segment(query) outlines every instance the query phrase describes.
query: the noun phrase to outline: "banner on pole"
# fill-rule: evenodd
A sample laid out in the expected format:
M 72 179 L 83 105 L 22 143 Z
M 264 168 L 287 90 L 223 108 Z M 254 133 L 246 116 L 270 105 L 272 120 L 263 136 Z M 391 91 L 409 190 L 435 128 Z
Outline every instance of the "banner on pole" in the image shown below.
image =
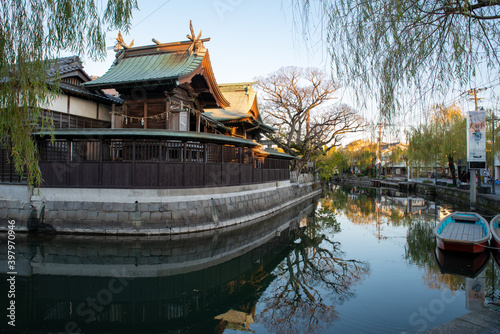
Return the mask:
M 472 111 L 468 112 L 467 123 L 467 160 L 470 169 L 482 169 L 486 168 L 486 133 L 485 110 L 480 110 L 476 111 Z

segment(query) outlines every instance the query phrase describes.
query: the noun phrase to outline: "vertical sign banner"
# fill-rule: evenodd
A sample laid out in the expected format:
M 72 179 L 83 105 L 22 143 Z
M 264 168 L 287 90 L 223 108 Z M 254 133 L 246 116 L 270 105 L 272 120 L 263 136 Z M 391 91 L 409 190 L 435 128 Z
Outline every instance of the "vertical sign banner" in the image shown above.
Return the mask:
M 486 133 L 485 110 L 479 110 L 477 111 L 469 111 L 467 119 L 467 159 L 470 169 L 482 169 L 486 168 Z

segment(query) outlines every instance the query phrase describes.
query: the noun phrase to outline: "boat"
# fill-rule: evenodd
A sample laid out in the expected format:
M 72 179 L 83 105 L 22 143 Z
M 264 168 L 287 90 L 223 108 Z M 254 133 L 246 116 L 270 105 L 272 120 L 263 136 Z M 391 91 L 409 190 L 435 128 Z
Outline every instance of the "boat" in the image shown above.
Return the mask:
M 491 233 L 488 222 L 484 218 L 478 214 L 473 212 L 454 212 L 442 218 L 434 231 L 437 242 L 437 247 L 443 250 L 468 253 L 479 253 L 487 250 L 488 244 L 491 237 Z
M 492 236 L 491 241 L 490 239 L 490 244 L 492 252 L 499 265 L 500 265 L 500 214 L 497 214 L 490 222 L 490 229 Z

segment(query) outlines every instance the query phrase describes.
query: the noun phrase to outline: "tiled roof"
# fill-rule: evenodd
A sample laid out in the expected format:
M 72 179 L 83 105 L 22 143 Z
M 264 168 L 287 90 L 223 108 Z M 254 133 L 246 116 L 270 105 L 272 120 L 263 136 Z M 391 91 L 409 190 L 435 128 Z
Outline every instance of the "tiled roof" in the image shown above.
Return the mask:
M 61 79 L 65 78 L 78 77 L 82 80 L 91 80 L 89 75 L 83 70 L 82 62 L 78 56 L 72 56 L 68 57 L 64 57 L 56 59 L 51 62 L 51 66 L 47 71 L 47 78 L 50 83 L 58 73 Z M 120 104 L 124 101 L 117 97 L 106 94 L 100 90 L 92 92 L 81 86 L 69 83 L 60 80 L 58 83 L 59 88 L 65 93 L 77 96 L 107 104 L 116 103 Z M 75 71 L 77 73 L 70 73 Z
M 191 54 L 185 53 L 175 53 L 161 53 L 146 55 L 127 57 L 123 59 L 118 58 L 107 72 L 102 76 L 90 82 L 83 84 L 85 87 L 92 88 L 92 87 L 105 88 L 115 87 L 118 85 L 124 85 L 138 83 L 145 83 L 146 86 L 148 81 L 155 84 L 157 81 L 174 80 L 188 75 L 198 68 L 201 64 L 205 53 Z
M 208 108 L 204 109 L 204 114 L 215 120 L 222 122 L 231 122 L 246 121 L 255 125 L 268 132 L 274 132 L 276 129 L 264 124 L 260 116 L 257 103 L 257 95 L 252 86 L 256 82 L 247 82 L 244 83 L 220 84 L 219 87 L 224 96 L 230 103 L 230 105 L 224 109 L 220 108 Z

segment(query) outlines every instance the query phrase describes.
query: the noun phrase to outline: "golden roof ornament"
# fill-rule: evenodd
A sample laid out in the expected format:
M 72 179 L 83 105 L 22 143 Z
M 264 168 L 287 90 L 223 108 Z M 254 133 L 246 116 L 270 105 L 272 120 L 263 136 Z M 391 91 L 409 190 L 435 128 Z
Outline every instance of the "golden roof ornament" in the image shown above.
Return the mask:
M 124 40 L 120 31 L 119 30 L 118 36 L 116 39 L 117 43 L 115 45 L 115 51 L 118 50 L 122 49 L 120 48 L 127 49 L 131 48 L 134 44 L 134 39 L 128 44 L 126 44 Z
M 190 22 L 190 27 L 191 35 L 186 35 L 188 39 L 192 42 L 187 51 L 189 54 L 196 53 L 202 49 L 204 49 L 203 44 L 200 38 L 201 38 L 202 31 L 201 29 L 199 33 L 196 37 L 195 35 L 191 19 Z

